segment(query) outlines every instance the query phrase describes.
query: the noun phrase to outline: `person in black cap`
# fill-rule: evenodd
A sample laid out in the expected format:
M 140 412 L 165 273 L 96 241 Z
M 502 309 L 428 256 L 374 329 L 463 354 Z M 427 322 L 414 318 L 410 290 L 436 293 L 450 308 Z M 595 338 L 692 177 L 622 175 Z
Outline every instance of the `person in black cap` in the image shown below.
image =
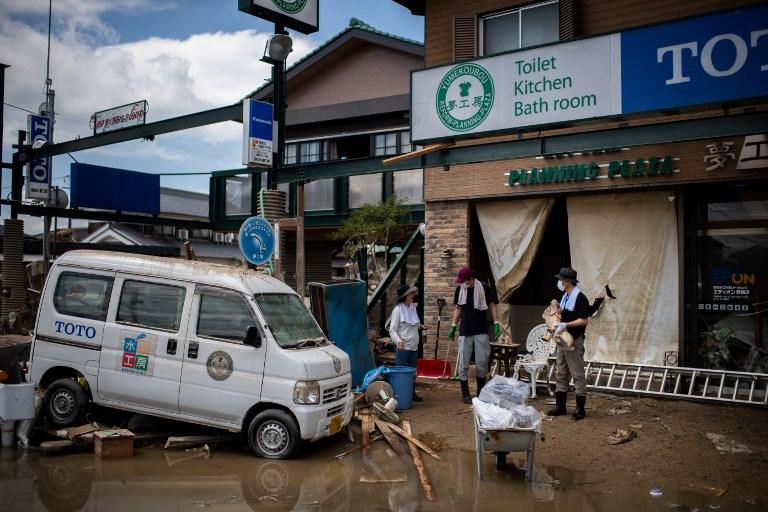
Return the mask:
M 576 395 L 576 410 L 573 417 L 576 421 L 585 418 L 586 388 L 584 354 L 584 335 L 590 314 L 590 306 L 587 298 L 578 287 L 577 272 L 569 267 L 563 267 L 554 277 L 558 279 L 557 286 L 563 293 L 560 303 L 561 322 L 557 326 L 556 333 L 561 333 L 565 330 L 572 335 L 574 342 L 570 349 L 558 343 L 556 353 L 556 359 L 557 377 L 555 398 L 556 406 L 547 413 L 551 416 L 566 415 L 566 405 L 569 382 L 573 378 Z
M 418 287 L 403 284 L 397 288 L 397 303 L 391 315 L 388 325 L 389 334 L 396 348 L 396 365 L 416 368 L 420 336 L 419 329 L 423 327 L 418 316 L 415 300 L 418 293 Z M 412 400 L 420 403 L 423 399 L 417 395 L 414 388 Z
M 487 317 L 489 312 L 494 325 L 494 339 L 501 334 L 501 326 L 498 320 L 496 307 L 498 300 L 495 289 L 475 279 L 475 273 L 469 267 L 463 267 L 459 271 L 455 281 L 457 285 L 454 296 L 455 309 L 448 335 L 449 340 L 454 340 L 458 326 L 460 351 L 459 366 L 459 375 L 463 402 L 469 404 L 471 400 L 469 390 L 468 375 L 473 349 L 475 357 L 475 368 L 478 396 L 485 383 L 491 350 Z

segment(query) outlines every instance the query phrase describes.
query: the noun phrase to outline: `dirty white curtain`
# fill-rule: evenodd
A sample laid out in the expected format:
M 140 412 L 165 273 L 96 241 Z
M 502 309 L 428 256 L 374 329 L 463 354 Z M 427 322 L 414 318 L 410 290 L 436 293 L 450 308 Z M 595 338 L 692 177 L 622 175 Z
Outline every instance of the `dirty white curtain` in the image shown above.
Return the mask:
M 674 193 L 661 191 L 636 193 L 572 197 L 567 198 L 568 218 L 572 267 L 578 272 L 579 285 L 591 302 L 597 297 L 605 296 L 604 286 L 608 284 L 617 300 L 607 298 L 600 312 L 590 320 L 586 333 L 586 359 L 630 363 L 663 364 L 664 351 L 678 351 L 678 254 L 676 210 Z
M 479 203 L 476 207 L 479 221 L 485 242 L 500 303 L 498 307 L 498 315 L 506 339 L 511 339 L 511 332 L 509 322 L 509 305 L 505 302 L 521 284 L 526 276 L 536 254 L 554 202 L 554 199 L 523 199 L 525 200 Z

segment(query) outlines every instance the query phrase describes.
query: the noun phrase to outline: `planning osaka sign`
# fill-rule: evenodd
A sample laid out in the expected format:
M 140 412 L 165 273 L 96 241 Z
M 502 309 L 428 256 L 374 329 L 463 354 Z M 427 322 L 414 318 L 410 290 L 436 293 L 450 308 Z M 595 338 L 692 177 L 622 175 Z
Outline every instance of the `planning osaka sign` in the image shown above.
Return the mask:
M 238 0 L 238 10 L 265 19 L 306 34 L 317 32 L 318 26 L 319 0 Z
M 574 41 L 507 53 L 457 64 L 414 71 L 411 77 L 411 140 L 420 143 L 431 141 L 507 132 L 518 129 L 573 121 L 768 96 L 768 4 L 746 8 Z
M 440 119 L 445 126 L 452 130 L 460 132 L 470 130 L 478 126 L 486 119 L 492 108 L 494 99 L 494 88 L 493 81 L 487 70 L 475 63 L 469 63 L 456 66 L 445 75 L 438 89 L 436 97 L 436 108 Z
M 145 124 L 148 105 L 147 100 L 142 100 L 136 102 L 97 112 L 91 116 L 90 123 L 94 135 L 129 127 Z

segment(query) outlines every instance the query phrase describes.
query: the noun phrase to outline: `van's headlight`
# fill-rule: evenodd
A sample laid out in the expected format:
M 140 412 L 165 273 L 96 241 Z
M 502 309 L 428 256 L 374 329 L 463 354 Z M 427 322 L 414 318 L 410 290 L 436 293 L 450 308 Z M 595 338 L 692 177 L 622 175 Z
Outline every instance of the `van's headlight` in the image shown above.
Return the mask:
M 294 388 L 293 399 L 296 404 L 320 404 L 320 387 L 318 381 L 297 381 Z

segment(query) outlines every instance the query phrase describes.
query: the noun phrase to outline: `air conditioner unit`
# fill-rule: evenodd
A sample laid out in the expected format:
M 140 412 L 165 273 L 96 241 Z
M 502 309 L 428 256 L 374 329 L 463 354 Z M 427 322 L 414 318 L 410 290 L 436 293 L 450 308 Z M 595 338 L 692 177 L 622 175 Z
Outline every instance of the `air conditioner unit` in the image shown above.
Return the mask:
M 233 243 L 235 239 L 235 235 L 232 233 L 227 233 L 225 236 L 225 242 L 229 244 L 231 244 Z
M 214 242 L 217 243 L 223 243 L 224 241 L 224 234 L 222 233 L 215 233 L 214 236 Z
M 177 239 L 183 241 L 187 241 L 189 238 L 189 230 L 187 229 L 179 229 L 176 231 L 177 237 Z

